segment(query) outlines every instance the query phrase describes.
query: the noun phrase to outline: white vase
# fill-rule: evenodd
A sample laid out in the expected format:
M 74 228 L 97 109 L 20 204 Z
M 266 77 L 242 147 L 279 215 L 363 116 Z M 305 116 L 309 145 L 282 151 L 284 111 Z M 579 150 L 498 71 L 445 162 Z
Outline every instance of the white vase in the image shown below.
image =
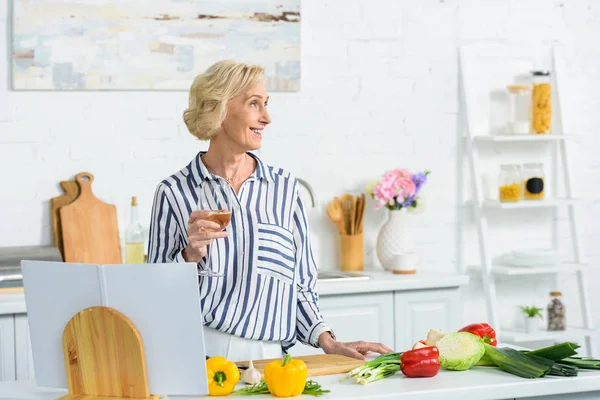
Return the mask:
M 526 316 L 525 319 L 525 329 L 527 333 L 535 333 L 539 331 L 539 322 L 537 318 L 535 317 L 530 317 Z
M 400 274 L 411 274 L 416 272 L 416 266 L 418 259 L 412 239 L 408 222 L 409 217 L 405 209 L 399 210 L 389 210 L 387 220 L 382 227 L 378 234 L 376 247 L 378 259 L 384 269 Z

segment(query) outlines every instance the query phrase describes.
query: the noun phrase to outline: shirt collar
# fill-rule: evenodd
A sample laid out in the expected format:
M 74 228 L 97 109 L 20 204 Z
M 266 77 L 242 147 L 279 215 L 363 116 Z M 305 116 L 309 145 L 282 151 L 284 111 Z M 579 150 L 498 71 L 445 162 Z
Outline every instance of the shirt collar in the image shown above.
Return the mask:
M 200 151 L 197 155 L 191 162 L 190 165 L 191 174 L 196 186 L 200 186 L 201 183 L 206 180 L 215 179 L 215 175 L 210 172 L 209 171 L 202 161 L 201 156 L 207 152 L 205 151 Z M 259 157 L 252 153 L 248 152 L 247 154 L 256 160 L 257 164 L 256 169 L 250 177 L 250 179 L 254 178 L 256 179 L 265 180 L 272 183 L 274 180 L 273 174 L 270 168 L 261 161 Z

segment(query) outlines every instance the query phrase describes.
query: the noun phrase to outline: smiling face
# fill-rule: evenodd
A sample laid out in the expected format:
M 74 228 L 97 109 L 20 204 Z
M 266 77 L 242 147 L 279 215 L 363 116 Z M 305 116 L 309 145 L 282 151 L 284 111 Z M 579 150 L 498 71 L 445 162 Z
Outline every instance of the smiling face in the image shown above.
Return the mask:
M 242 152 L 256 150 L 261 147 L 263 130 L 271 121 L 269 114 L 266 108 L 268 101 L 268 94 L 263 84 L 257 84 L 252 86 L 246 91 L 228 101 L 226 117 L 221 126 L 221 130 L 215 139 L 227 140 L 229 145 Z

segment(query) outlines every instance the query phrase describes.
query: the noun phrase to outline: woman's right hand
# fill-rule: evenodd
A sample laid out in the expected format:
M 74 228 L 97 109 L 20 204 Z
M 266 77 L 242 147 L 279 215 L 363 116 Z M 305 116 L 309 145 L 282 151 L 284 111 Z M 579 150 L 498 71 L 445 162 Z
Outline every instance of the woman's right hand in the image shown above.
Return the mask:
M 207 210 L 200 210 L 191 212 L 188 224 L 188 246 L 183 250 L 182 255 L 186 262 L 193 262 L 197 263 L 207 254 L 207 247 L 211 240 L 219 238 L 224 238 L 230 235 L 229 233 L 224 231 L 219 231 L 220 225 L 212 221 L 206 220 L 206 219 L 211 211 Z

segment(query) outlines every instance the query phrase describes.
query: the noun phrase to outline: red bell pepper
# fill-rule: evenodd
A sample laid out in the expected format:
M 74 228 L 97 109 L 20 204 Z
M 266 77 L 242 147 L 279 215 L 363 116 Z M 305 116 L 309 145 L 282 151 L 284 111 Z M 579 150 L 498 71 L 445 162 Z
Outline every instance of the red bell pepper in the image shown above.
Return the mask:
M 426 347 L 403 352 L 400 358 L 401 364 L 401 372 L 408 377 L 432 377 L 438 374 L 440 368 L 439 349 L 435 346 Z
M 468 332 L 473 334 L 483 339 L 484 342 L 493 346 L 497 345 L 496 333 L 494 329 L 490 325 L 486 323 L 478 323 L 474 324 L 471 324 L 459 330 L 459 332 Z

